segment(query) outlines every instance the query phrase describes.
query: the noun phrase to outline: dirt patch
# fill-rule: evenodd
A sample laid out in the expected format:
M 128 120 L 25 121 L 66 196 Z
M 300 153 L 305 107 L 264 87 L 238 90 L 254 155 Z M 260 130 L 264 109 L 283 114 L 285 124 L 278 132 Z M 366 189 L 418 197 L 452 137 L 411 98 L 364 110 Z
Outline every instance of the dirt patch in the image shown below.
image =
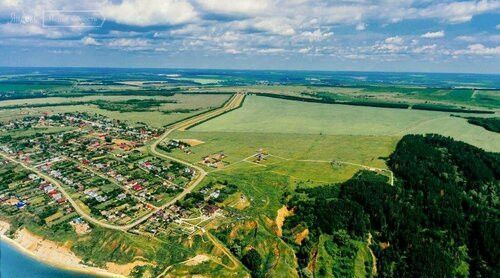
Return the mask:
M 196 139 L 179 139 L 179 141 L 180 141 L 187 144 L 192 147 L 205 143 L 206 142 Z
M 312 256 L 310 262 L 307 267 L 308 269 L 314 273 L 316 268 L 317 259 L 318 253 L 318 247 L 314 247 L 316 248 L 312 251 Z
M 12 226 L 7 222 L 0 221 L 0 235 L 5 235 L 10 228 Z
M 17 205 L 16 204 L 20 201 L 16 198 L 13 198 L 13 197 L 4 202 L 8 205 L 11 206 Z
M 256 228 L 257 226 L 257 222 L 255 221 L 246 221 L 246 222 L 242 224 L 238 224 L 233 227 L 228 237 L 229 240 L 233 240 L 233 239 L 237 238 L 240 233 L 240 230 L 244 231 L 240 234 L 245 234 L 246 232 Z
M 285 206 L 284 206 L 277 211 L 277 216 L 275 221 L 276 223 L 276 234 L 281 237 L 282 235 L 282 227 L 286 218 L 287 217 L 293 215 L 293 210 L 287 210 L 289 209 Z
M 210 257 L 207 255 L 204 254 L 200 254 L 190 259 L 185 262 L 185 265 L 190 266 L 194 266 L 210 260 Z
M 295 243 L 299 245 L 301 245 L 301 242 L 308 236 L 309 232 L 309 230 L 307 228 L 302 231 L 303 232 L 298 233 L 295 237 Z
M 75 223 L 71 222 L 70 225 L 74 227 L 75 231 L 78 235 L 84 235 L 90 233 L 91 229 L 88 223 Z
M 134 262 L 126 264 L 106 263 L 106 268 L 111 272 L 126 276 L 128 276 L 133 269 L 137 266 L 149 265 L 150 263 L 142 261 L 134 261 Z
M 235 205 L 234 204 L 234 208 L 238 209 L 239 210 L 243 210 L 249 206 L 250 206 L 250 202 L 246 196 L 242 194 L 241 194 L 239 199 Z
M 112 141 L 114 145 L 114 149 L 122 149 L 126 151 L 130 150 L 136 147 L 138 145 L 134 142 L 128 141 L 129 140 L 117 139 L 113 139 Z

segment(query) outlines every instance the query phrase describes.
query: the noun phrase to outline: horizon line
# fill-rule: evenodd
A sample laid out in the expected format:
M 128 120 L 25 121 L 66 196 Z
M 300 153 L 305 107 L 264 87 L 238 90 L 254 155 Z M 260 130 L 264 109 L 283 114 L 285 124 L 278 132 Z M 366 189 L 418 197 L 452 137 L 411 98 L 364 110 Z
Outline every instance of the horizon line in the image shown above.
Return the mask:
M 302 69 L 261 69 L 239 68 L 216 68 L 202 67 L 198 68 L 194 67 L 133 67 L 99 66 L 4 66 L 0 65 L 0 69 L 8 68 L 19 69 L 31 69 L 35 68 L 46 69 L 62 69 L 66 68 L 71 69 L 139 69 L 172 70 L 214 70 L 237 71 L 259 71 L 264 72 L 269 71 L 296 72 L 322 72 L 329 73 L 327 72 L 336 73 L 348 72 L 359 73 L 385 73 L 418 74 L 461 74 L 484 75 L 500 75 L 500 72 L 496 73 L 490 72 L 486 73 L 476 72 L 455 72 L 433 71 L 385 71 L 363 70 L 324 70 Z

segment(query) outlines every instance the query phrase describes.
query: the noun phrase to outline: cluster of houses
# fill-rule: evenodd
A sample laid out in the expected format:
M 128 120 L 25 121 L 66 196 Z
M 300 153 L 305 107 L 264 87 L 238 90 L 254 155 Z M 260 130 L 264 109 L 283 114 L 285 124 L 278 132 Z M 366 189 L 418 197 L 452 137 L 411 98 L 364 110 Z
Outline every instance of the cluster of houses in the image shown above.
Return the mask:
M 106 207 L 97 211 L 109 220 L 140 214 L 143 210 L 155 208 L 144 201 L 161 201 L 165 194 L 172 194 L 172 189 L 179 190 L 197 174 L 195 170 L 179 163 L 173 162 L 168 163 L 144 155 L 144 160 L 134 160 L 142 155 L 135 155 L 132 150 L 158 136 L 158 130 L 142 127 L 130 127 L 118 121 L 101 116 L 82 113 L 66 113 L 48 116 L 34 117 L 26 117 L 21 120 L 15 120 L 7 124 L 0 124 L 0 130 L 13 130 L 32 127 L 78 127 L 64 131 L 18 140 L 12 140 L 0 146 L 0 151 L 14 155 L 62 182 L 64 186 L 70 186 L 78 191 L 80 200 L 87 204 L 95 213 L 93 204 L 106 202 Z M 56 203 L 67 202 L 54 185 L 41 180 L 38 188 Z M 162 220 L 189 216 L 192 212 L 175 205 L 161 212 Z M 189 145 L 177 140 L 169 142 L 169 146 L 191 154 Z M 102 193 L 97 184 L 91 183 L 99 178 L 111 191 Z M 73 219 L 70 223 L 76 227 L 86 226 L 82 219 Z M 30 202 L 16 200 L 15 206 L 21 209 L 27 206 Z M 109 177 L 118 182 L 121 188 L 113 189 L 113 183 Z M 210 192 L 210 198 L 216 198 L 217 192 Z M 145 171 L 143 177 L 138 168 Z M 157 190 L 166 188 L 170 191 Z M 207 213 L 214 209 L 206 209 Z M 140 201 L 130 199 L 126 198 L 131 197 Z M 38 177 L 32 174 L 33 179 Z M 103 178 L 101 173 L 107 176 Z
M 215 199 L 219 197 L 220 195 L 220 190 L 218 189 L 211 191 L 211 188 L 207 187 L 206 187 L 202 189 L 201 188 L 200 193 L 201 193 L 205 195 L 209 194 L 208 195 L 208 199 Z
M 4 123 L 0 123 L 0 131 L 3 132 L 7 132 L 15 130 L 23 129 L 27 129 L 38 123 L 43 116 L 39 118 L 37 117 L 36 117 L 29 116 L 25 117 L 21 120 L 12 120 Z
M 96 191 L 98 190 L 92 189 L 87 189 L 82 192 L 89 198 L 94 199 L 99 202 L 101 203 L 107 201 L 107 197 L 105 196 L 103 196 Z
M 58 203 L 62 203 L 66 202 L 66 200 L 62 195 L 60 192 L 58 192 L 56 188 L 51 184 L 45 181 L 41 181 L 40 184 L 39 189 L 43 190 L 45 193 L 55 201 Z
M 224 166 L 223 162 L 222 160 L 227 157 L 226 156 L 223 152 L 220 152 L 220 153 L 209 155 L 202 158 L 205 165 L 212 168 L 220 168 Z
M 39 214 L 40 210 L 35 209 L 42 206 L 44 207 L 48 205 L 51 206 L 64 204 L 64 210 L 66 214 L 72 213 L 74 211 L 61 193 L 57 189 L 54 185 L 46 181 L 37 175 L 35 174 L 31 174 L 21 180 L 16 180 L 15 185 L 28 190 L 24 190 L 21 197 L 18 192 L 10 190 L 3 191 L 0 197 L 0 203 L 5 204 L 9 207 L 14 207 L 16 211 L 20 211 L 29 206 L 34 206 L 35 210 L 35 214 Z M 57 219 L 65 213 L 59 212 L 54 214 Z M 38 197 L 44 196 L 42 202 Z M 44 216 L 45 219 L 50 218 Z
M 84 142 L 80 142 L 84 136 L 77 136 L 77 138 L 72 138 L 63 144 L 84 144 L 87 150 L 94 151 L 92 150 L 111 149 L 116 147 L 126 151 L 141 146 L 147 141 L 158 136 L 159 130 L 150 128 L 146 126 L 134 127 L 125 124 L 119 121 L 110 119 L 99 115 L 90 115 L 86 113 L 78 113 L 73 113 L 55 114 L 50 116 L 28 117 L 21 119 L 13 120 L 4 124 L 0 123 L 0 131 L 11 131 L 30 128 L 35 126 L 40 127 L 76 127 L 80 128 L 71 132 L 90 135 L 96 134 L 92 136 L 87 136 L 83 140 Z
M 168 152 L 173 150 L 175 149 L 179 149 L 185 153 L 187 154 L 191 154 L 192 152 L 190 148 L 190 145 L 182 141 L 174 139 L 173 139 L 164 145 L 166 146 L 162 148 Z

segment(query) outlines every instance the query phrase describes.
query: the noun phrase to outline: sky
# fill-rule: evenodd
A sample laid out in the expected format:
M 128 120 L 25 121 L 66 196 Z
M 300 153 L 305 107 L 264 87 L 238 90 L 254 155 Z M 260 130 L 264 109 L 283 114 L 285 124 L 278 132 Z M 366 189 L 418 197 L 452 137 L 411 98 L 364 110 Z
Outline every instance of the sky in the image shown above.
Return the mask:
M 107 67 L 259 69 L 385 71 L 500 73 L 500 1 L 408 0 L 286 0 L 84 0 L 78 1 L 56 0 L 0 0 L 0 66 Z

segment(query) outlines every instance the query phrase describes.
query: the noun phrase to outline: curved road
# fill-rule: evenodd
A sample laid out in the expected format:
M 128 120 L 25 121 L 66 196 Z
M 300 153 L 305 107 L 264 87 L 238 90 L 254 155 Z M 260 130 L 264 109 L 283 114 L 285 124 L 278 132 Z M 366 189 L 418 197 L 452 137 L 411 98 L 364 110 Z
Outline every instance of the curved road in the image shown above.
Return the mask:
M 12 162 L 20 165 L 24 168 L 35 173 L 47 181 L 55 185 L 58 189 L 70 203 L 78 214 L 84 219 L 93 224 L 106 228 L 125 232 L 142 223 L 148 219 L 152 215 L 158 211 L 167 207 L 173 204 L 184 197 L 189 193 L 204 179 L 207 174 L 202 168 L 185 161 L 172 157 L 158 151 L 157 148 L 158 144 L 165 140 L 174 130 L 184 130 L 198 123 L 220 115 L 228 111 L 239 108 L 245 96 L 244 94 L 236 93 L 230 99 L 224 106 L 217 109 L 180 122 L 171 127 L 150 146 L 150 151 L 154 156 L 175 161 L 192 168 L 196 170 L 197 174 L 195 179 L 191 181 L 189 185 L 179 194 L 167 203 L 142 217 L 130 224 L 126 225 L 116 225 L 97 220 L 83 210 L 79 206 L 65 190 L 59 181 L 47 175 L 35 168 L 5 154 L 0 152 L 0 156 Z
M 130 224 L 125 226 L 128 230 L 144 222 L 152 215 L 158 211 L 170 206 L 179 200 L 183 198 L 195 188 L 205 177 L 208 173 L 202 168 L 193 164 L 168 155 L 157 150 L 157 146 L 170 135 L 173 131 L 180 130 L 184 130 L 202 121 L 204 121 L 222 114 L 228 111 L 238 108 L 244 99 L 245 95 L 241 94 L 234 94 L 228 102 L 221 108 L 186 120 L 175 124 L 154 142 L 150 147 L 150 153 L 157 157 L 166 159 L 178 162 L 196 170 L 196 178 L 178 195 L 167 203 L 156 209 L 150 213 Z
M 126 231 L 122 226 L 115 225 L 103 222 L 96 219 L 91 216 L 81 209 L 80 207 L 64 189 L 60 183 L 56 180 L 40 171 L 34 167 L 26 165 L 24 163 L 2 153 L 0 153 L 0 157 L 1 156 L 10 161 L 17 164 L 30 171 L 36 173 L 36 174 L 57 187 L 58 189 L 70 203 L 78 214 L 87 221 L 99 226 L 106 228 L 115 230 Z

